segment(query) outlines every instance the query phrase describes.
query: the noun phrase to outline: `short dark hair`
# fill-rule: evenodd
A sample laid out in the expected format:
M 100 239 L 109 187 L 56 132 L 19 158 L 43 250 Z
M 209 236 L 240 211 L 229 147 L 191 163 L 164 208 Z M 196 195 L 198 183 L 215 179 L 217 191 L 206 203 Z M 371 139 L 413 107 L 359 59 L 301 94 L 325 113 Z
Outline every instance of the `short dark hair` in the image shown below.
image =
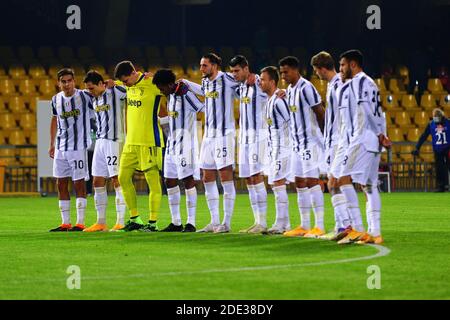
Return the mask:
M 363 65 L 363 55 L 360 50 L 354 49 L 352 49 L 345 52 L 340 55 L 340 59 L 344 58 L 349 62 L 353 61 L 357 63 L 359 67 L 362 67 Z
M 241 68 L 248 67 L 248 61 L 245 56 L 241 55 L 237 55 L 231 59 L 229 63 L 229 65 L 232 67 L 236 67 L 238 64 Z
M 319 68 L 324 68 L 328 70 L 334 70 L 335 68 L 335 63 L 333 58 L 328 52 L 322 51 L 312 57 L 311 62 L 311 66 Z
M 276 86 L 278 85 L 279 79 L 280 78 L 279 75 L 278 69 L 274 66 L 268 66 L 261 69 L 260 73 L 266 72 L 269 75 L 270 79 L 275 81 Z
M 135 71 L 135 68 L 131 61 L 122 61 L 117 64 L 114 71 L 114 78 L 120 80 L 121 77 L 131 75 L 132 72 Z
M 279 61 L 279 66 L 288 66 L 295 69 L 299 69 L 300 65 L 299 61 L 296 57 L 292 56 L 286 56 Z
M 158 85 L 167 85 L 173 83 L 175 83 L 176 79 L 176 76 L 172 70 L 168 69 L 159 69 L 161 70 L 157 70 L 153 77 L 152 82 L 153 84 Z
M 57 73 L 57 77 L 58 81 L 64 76 L 67 75 L 71 75 L 74 79 L 74 74 L 75 74 L 73 70 L 74 69 L 68 68 L 62 68 L 64 69 L 60 69 Z
M 207 59 L 213 64 L 215 64 L 219 66 L 220 67 L 222 63 L 222 59 L 216 54 L 214 53 L 208 53 L 204 55 L 201 57 Z
M 94 70 L 89 70 L 91 71 L 88 71 L 84 78 L 83 82 L 86 83 L 91 82 L 95 85 L 97 85 L 101 82 L 104 82 L 104 80 L 101 74 L 98 72 Z

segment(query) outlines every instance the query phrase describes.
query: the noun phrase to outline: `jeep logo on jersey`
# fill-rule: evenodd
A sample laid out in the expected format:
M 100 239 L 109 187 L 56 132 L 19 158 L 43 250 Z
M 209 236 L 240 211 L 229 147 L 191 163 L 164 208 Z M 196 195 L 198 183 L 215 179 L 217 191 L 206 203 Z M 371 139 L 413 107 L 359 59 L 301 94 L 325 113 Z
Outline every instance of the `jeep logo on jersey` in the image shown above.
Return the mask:
M 217 91 L 212 91 L 210 92 L 206 92 L 205 97 L 208 98 L 217 99 L 219 94 L 218 93 Z
M 268 118 L 267 119 L 267 123 L 268 125 L 272 125 L 272 119 Z
M 96 107 L 95 111 L 98 113 L 104 111 L 108 111 L 111 107 L 111 106 L 107 104 L 105 105 L 101 105 Z
M 169 113 L 168 111 L 168 116 L 173 118 L 177 118 L 179 114 L 177 111 L 170 111 Z
M 289 107 L 290 111 L 295 113 L 297 110 L 297 106 L 293 105 L 292 105 Z
M 72 117 L 78 116 L 80 115 L 80 111 L 79 109 L 75 109 L 70 111 L 64 112 L 62 113 L 60 117 L 63 119 L 66 119 Z
M 245 104 L 249 104 L 251 99 L 249 98 L 251 97 L 243 97 L 241 100 L 241 102 Z
M 140 107 L 142 105 L 142 101 L 138 100 L 128 99 L 127 104 L 129 105 L 127 106 L 131 106 Z

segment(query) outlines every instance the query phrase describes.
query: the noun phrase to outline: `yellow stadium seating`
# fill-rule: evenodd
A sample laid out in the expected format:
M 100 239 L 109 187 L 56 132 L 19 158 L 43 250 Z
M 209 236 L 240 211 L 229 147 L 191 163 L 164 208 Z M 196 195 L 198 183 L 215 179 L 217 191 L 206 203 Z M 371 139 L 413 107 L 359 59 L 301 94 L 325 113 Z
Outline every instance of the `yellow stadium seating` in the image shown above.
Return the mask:
M 404 141 L 404 131 L 400 128 L 390 128 L 387 130 L 388 136 L 393 142 L 399 142 Z
M 49 99 L 57 92 L 56 85 L 56 80 L 54 79 L 44 79 L 39 82 L 39 91 L 42 95 L 42 98 L 45 99 Z
M 407 92 L 401 89 L 398 80 L 395 78 L 391 78 L 389 82 L 389 91 L 393 92 L 394 94 L 403 95 L 407 93 Z
M 419 128 L 410 128 L 407 133 L 407 140 L 411 142 L 416 142 L 418 141 L 421 134 L 422 134 L 423 130 Z
M 386 114 L 386 123 L 387 127 L 396 127 L 390 115 L 391 114 Z
M 404 128 L 406 129 L 415 127 L 414 126 L 410 120 L 410 113 L 403 111 L 395 113 L 395 122 L 400 128 Z
M 279 83 L 278 87 L 279 85 L 279 88 L 283 89 L 287 89 L 289 85 L 284 79 L 280 79 Z
M 44 79 L 48 78 L 47 74 L 45 70 L 41 65 L 35 65 L 37 64 L 30 66 L 28 74 L 34 79 L 37 80 Z
M 37 143 L 37 131 L 36 130 L 32 131 L 32 132 L 29 138 L 29 143 L 33 145 L 36 145 Z
M 11 130 L 9 136 L 9 144 L 14 145 L 23 145 L 27 144 L 26 140 L 25 135 L 22 130 Z
M 396 96 L 392 94 L 388 94 L 384 95 L 381 95 L 381 103 L 384 109 L 389 112 L 394 112 L 403 111 L 403 110 L 399 105 L 397 96 Z
M 0 113 L 4 113 L 8 112 L 8 110 L 6 106 L 6 104 L 3 98 L 1 96 L 0 99 Z
M 414 122 L 417 126 L 421 128 L 426 127 L 430 120 L 430 112 L 420 111 L 414 114 Z
M 39 99 L 43 100 L 50 99 L 44 96 L 39 96 L 41 97 L 31 97 L 27 99 L 26 98 L 26 103 L 28 103 L 29 110 L 33 113 L 36 113 L 37 105 L 38 98 Z
M 450 95 L 442 95 L 440 96 L 439 105 L 441 107 L 446 107 L 450 106 Z
M 24 67 L 20 65 L 15 65 L 10 67 L 8 72 L 11 78 L 11 79 L 16 80 L 26 79 L 28 77 L 27 75 Z
M 49 77 L 53 79 L 57 79 L 57 75 L 58 71 L 62 69 L 63 68 L 62 65 L 56 64 L 52 64 L 54 65 L 51 65 L 48 71 L 48 73 Z
M 408 94 L 410 95 L 403 95 L 402 97 L 401 104 L 403 108 L 408 111 L 420 111 L 420 109 L 418 106 L 416 99 L 414 95 Z
M 6 144 L 5 136 L 3 132 L 1 130 L 0 133 L 0 145 L 2 145 Z
M 35 114 L 29 113 L 25 113 L 20 116 L 19 124 L 20 122 L 20 127 L 24 129 L 24 130 L 28 130 L 35 129 L 36 127 L 36 118 Z
M 438 78 L 430 78 L 429 80 L 428 78 L 427 89 L 433 94 L 445 94 L 447 93 L 444 89 L 441 82 Z
M 36 85 L 34 81 L 29 79 L 23 79 L 25 80 L 20 80 L 19 85 L 19 91 L 22 95 L 27 96 L 34 96 L 38 95 L 38 93 L 36 89 Z
M 374 81 L 378 87 L 378 88 L 380 92 L 380 94 L 386 94 L 388 91 L 385 85 L 385 83 L 383 79 L 381 78 L 377 78 L 375 79 L 374 80 Z
M 16 160 L 15 150 L 11 148 L 0 148 L 0 159 L 1 159 L 6 162 L 7 165 L 13 166 L 17 164 L 17 158 Z
M 431 94 L 423 94 L 421 97 L 420 106 L 426 110 L 431 110 L 437 107 L 436 101 L 435 97 Z
M 199 70 L 198 66 L 192 67 L 191 66 L 187 68 L 187 73 L 190 78 L 198 78 L 200 79 L 202 75 L 201 74 L 200 70 Z
M 0 94 L 2 94 L 4 96 L 10 96 L 16 94 L 16 90 L 13 81 L 9 79 L 4 79 L 0 80 Z
M 173 65 L 169 67 L 175 74 L 177 78 L 178 80 L 178 78 L 182 78 L 185 74 L 185 72 L 182 66 L 180 65 Z
M 37 162 L 37 155 L 36 148 L 22 148 L 20 151 L 20 158 L 22 165 L 27 166 L 36 166 Z
M 10 113 L 2 113 L 4 114 L 0 114 L 0 127 L 4 130 L 8 130 L 17 128 L 16 120 L 14 115 Z
M 107 73 L 106 69 L 102 65 L 98 64 L 93 64 L 92 66 L 91 64 L 87 70 L 89 71 L 90 70 L 94 70 L 98 72 L 99 72 L 104 78 Z M 83 76 L 84 78 L 84 75 Z
M 424 161 L 429 162 L 434 162 L 434 154 L 432 146 L 428 144 L 426 144 L 422 146 L 420 152 L 420 156 Z
M 327 84 L 328 84 L 326 80 L 316 79 L 315 79 L 311 81 L 315 88 L 320 92 L 326 92 L 327 90 Z
M 411 153 L 415 148 L 415 146 L 411 145 L 402 145 L 400 151 L 400 157 L 401 157 L 403 161 L 407 161 L 408 162 L 413 161 L 413 156 Z
M 9 109 L 17 121 L 20 118 L 21 114 L 29 112 L 27 108 L 23 97 L 21 96 L 16 95 L 16 96 L 11 97 L 8 104 Z

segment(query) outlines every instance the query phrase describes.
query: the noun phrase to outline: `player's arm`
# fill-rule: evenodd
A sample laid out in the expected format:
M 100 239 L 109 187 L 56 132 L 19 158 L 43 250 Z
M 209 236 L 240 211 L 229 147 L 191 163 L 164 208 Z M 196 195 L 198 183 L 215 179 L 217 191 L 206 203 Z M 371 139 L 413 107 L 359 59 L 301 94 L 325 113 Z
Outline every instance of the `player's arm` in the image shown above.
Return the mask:
M 57 116 L 53 115 L 51 119 L 50 130 L 50 141 L 49 154 L 50 158 L 54 159 L 55 143 L 57 128 Z
M 165 99 L 161 99 L 159 113 L 158 112 L 159 123 L 166 137 L 168 137 L 169 129 L 169 120 L 167 108 L 167 100 Z
M 419 155 L 419 151 L 422 145 L 427 139 L 430 134 L 430 124 L 429 122 L 427 126 L 425 129 L 419 138 L 419 139 L 416 145 L 415 150 L 412 151 L 412 154 L 415 155 Z
M 191 92 L 187 92 L 185 96 L 186 100 L 188 103 L 188 104 L 193 111 L 197 113 L 204 112 L 204 104 L 200 101 L 196 95 Z
M 312 109 L 316 116 L 319 127 L 323 134 L 324 131 L 325 115 L 325 110 L 323 106 L 323 104 L 322 102 L 317 105 L 312 107 Z
M 202 89 L 202 86 L 196 83 L 185 79 L 181 79 L 180 81 L 181 81 L 187 85 L 190 91 L 197 95 L 201 96 L 205 96 L 205 95 Z
M 127 99 L 125 99 L 124 102 L 124 131 L 126 135 L 127 133 Z

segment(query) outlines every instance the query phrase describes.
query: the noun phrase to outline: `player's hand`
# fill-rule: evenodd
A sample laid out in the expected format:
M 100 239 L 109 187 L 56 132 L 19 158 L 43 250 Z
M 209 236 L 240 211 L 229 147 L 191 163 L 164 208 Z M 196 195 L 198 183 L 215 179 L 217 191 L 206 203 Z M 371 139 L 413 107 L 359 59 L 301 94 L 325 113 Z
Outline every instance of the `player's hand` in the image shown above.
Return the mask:
M 281 90 L 278 90 L 275 94 L 277 97 L 282 99 L 287 96 L 286 95 L 286 94 L 285 90 L 279 89 Z
M 110 79 L 106 79 L 108 80 L 105 80 L 105 84 L 108 89 L 110 89 L 114 87 L 115 85 L 115 84 L 114 80 Z
M 50 157 L 51 158 L 53 159 L 54 158 L 54 154 L 55 148 L 54 146 L 50 146 L 49 151 L 48 149 L 48 153 Z
M 155 75 L 151 72 L 145 72 L 144 75 L 144 79 L 146 79 L 146 80 L 154 76 Z
M 249 75 L 247 79 L 247 84 L 251 86 L 253 86 L 256 82 L 256 75 L 253 73 L 249 74 Z
M 411 154 L 414 156 L 419 156 L 419 150 L 416 149 L 412 151 L 411 150 Z
M 388 137 L 383 134 L 380 134 L 379 137 L 379 142 L 381 146 L 387 149 L 391 148 L 392 144 L 392 142 Z

